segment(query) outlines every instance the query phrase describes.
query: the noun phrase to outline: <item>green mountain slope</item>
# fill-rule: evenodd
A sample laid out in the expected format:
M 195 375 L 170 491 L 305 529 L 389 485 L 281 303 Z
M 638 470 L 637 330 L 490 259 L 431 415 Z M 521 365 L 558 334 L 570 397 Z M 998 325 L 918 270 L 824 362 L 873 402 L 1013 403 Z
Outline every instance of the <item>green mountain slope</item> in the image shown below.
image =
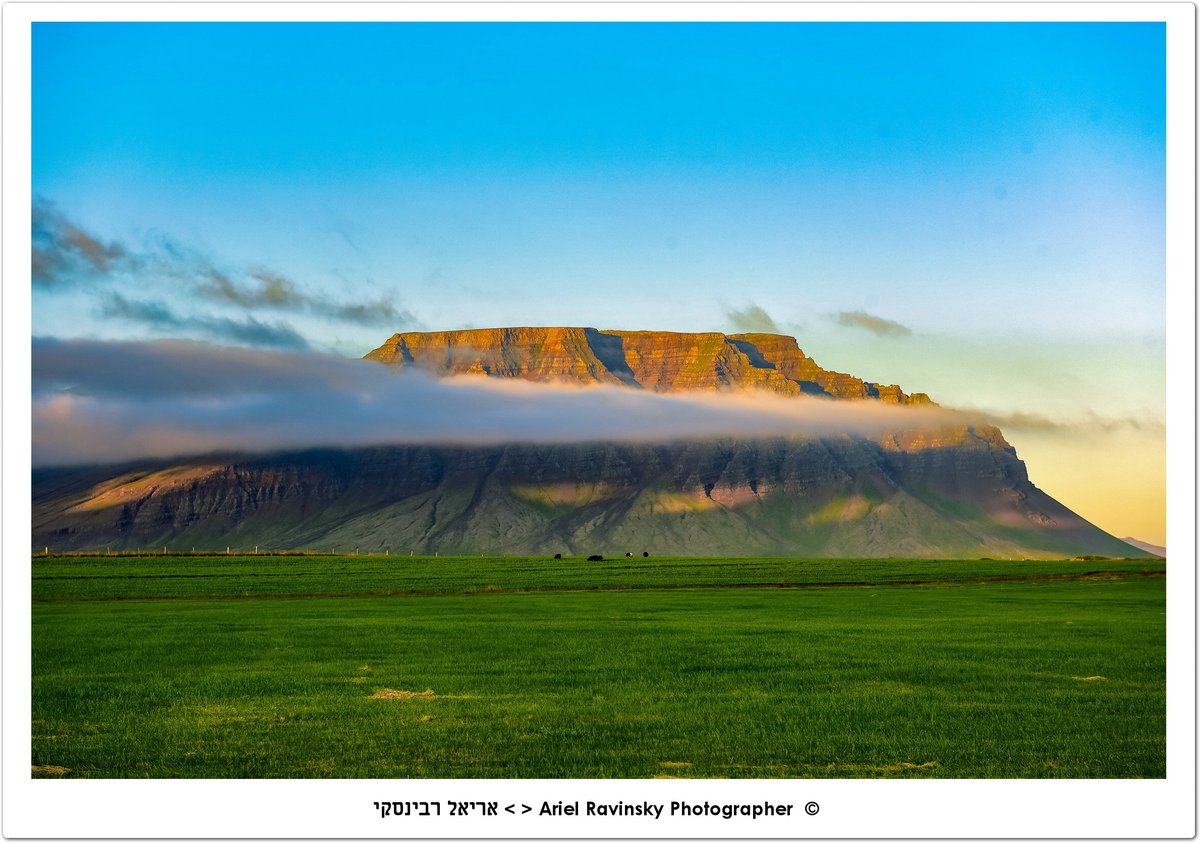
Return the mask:
M 1058 557 L 1085 554 L 1142 557 L 1146 553 L 1116 539 L 1075 515 L 1031 484 L 1011 448 L 968 430 L 960 443 L 947 447 L 897 451 L 865 438 L 732 440 L 662 444 L 520 445 L 477 447 L 408 446 L 347 451 L 318 450 L 263 456 L 145 464 L 104 469 L 42 470 L 34 473 L 33 545 L 55 549 L 264 547 L 432 553 L 562 553 L 728 555 L 978 557 Z

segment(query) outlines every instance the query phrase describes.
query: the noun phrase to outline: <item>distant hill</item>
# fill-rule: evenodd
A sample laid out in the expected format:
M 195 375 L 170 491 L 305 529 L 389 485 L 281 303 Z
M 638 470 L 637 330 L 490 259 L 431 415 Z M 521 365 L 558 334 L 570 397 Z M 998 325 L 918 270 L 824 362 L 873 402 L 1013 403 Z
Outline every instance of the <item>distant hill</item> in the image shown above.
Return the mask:
M 432 553 L 641 553 L 691 555 L 993 557 L 1146 556 L 1147 551 L 1106 534 L 1031 484 L 1024 465 L 996 427 L 964 423 L 871 436 L 851 434 L 674 442 L 464 446 L 416 445 L 146 461 L 119 466 L 34 470 L 32 542 L 37 549 L 270 547 Z M 595 382 L 655 391 L 759 389 L 785 395 L 912 405 L 932 403 L 927 396 L 821 368 L 791 338 L 778 335 L 602 331 L 590 328 L 503 328 L 394 335 L 366 358 L 401 368 L 416 367 L 440 376 L 469 373 L 537 381 Z
M 1152 555 L 1166 559 L 1166 548 L 1161 546 L 1154 545 L 1131 537 L 1126 537 L 1121 540 Z

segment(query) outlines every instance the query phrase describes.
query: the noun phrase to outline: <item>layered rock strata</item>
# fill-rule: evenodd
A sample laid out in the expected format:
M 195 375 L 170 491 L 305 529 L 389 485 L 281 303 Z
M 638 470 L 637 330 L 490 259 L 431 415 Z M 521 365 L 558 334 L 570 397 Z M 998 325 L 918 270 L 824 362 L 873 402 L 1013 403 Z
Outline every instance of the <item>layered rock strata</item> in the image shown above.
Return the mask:
M 571 327 L 521 327 L 393 334 L 383 345 L 367 354 L 365 358 L 398 367 L 422 369 L 438 376 L 473 374 L 547 382 L 605 383 L 662 392 L 710 390 L 758 389 L 789 396 L 814 395 L 840 399 L 873 399 L 896 404 L 929 404 L 931 399 L 923 393 L 906 394 L 899 386 L 867 382 L 851 375 L 825 370 L 801 350 L 793 337 L 770 334 L 677 333 L 658 331 L 612 331 Z

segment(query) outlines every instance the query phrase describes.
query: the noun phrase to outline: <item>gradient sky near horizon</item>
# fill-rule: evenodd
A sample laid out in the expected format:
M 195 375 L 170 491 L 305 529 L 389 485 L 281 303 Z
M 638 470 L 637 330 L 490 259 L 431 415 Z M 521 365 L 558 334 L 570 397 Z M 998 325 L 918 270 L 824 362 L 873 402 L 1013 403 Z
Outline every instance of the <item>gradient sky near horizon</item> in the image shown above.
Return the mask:
M 686 331 L 772 330 L 793 335 L 821 365 L 998 415 L 1035 483 L 1111 533 L 1165 543 L 1165 26 L 1153 23 L 973 24 L 117 24 L 33 24 L 32 155 L 35 248 L 33 335 L 114 339 L 186 336 L 222 343 L 362 355 L 395 331 L 507 325 L 565 325 Z

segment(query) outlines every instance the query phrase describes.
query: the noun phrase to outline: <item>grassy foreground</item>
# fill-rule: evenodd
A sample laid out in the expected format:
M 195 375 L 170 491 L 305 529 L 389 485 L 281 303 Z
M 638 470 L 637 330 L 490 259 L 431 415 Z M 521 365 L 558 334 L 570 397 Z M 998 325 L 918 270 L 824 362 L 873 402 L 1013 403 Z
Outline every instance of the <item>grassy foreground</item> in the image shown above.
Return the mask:
M 165 598 L 275 596 L 350 596 L 561 590 L 910 584 L 1085 577 L 1090 576 L 1164 574 L 1166 563 L 1162 559 L 1029 561 L 999 560 L 718 558 L 612 558 L 590 563 L 580 556 L 557 561 L 546 557 L 256 556 L 71 556 L 33 557 L 33 600 L 154 597 Z
M 32 742 L 34 775 L 124 777 L 1162 777 L 1165 773 L 1165 581 L 1162 562 L 935 562 L 859 560 L 657 560 L 621 560 L 603 568 L 573 560 L 492 559 L 390 560 L 369 557 L 216 559 L 47 559 L 34 561 Z M 340 597 L 281 597 L 290 594 L 354 594 Z

